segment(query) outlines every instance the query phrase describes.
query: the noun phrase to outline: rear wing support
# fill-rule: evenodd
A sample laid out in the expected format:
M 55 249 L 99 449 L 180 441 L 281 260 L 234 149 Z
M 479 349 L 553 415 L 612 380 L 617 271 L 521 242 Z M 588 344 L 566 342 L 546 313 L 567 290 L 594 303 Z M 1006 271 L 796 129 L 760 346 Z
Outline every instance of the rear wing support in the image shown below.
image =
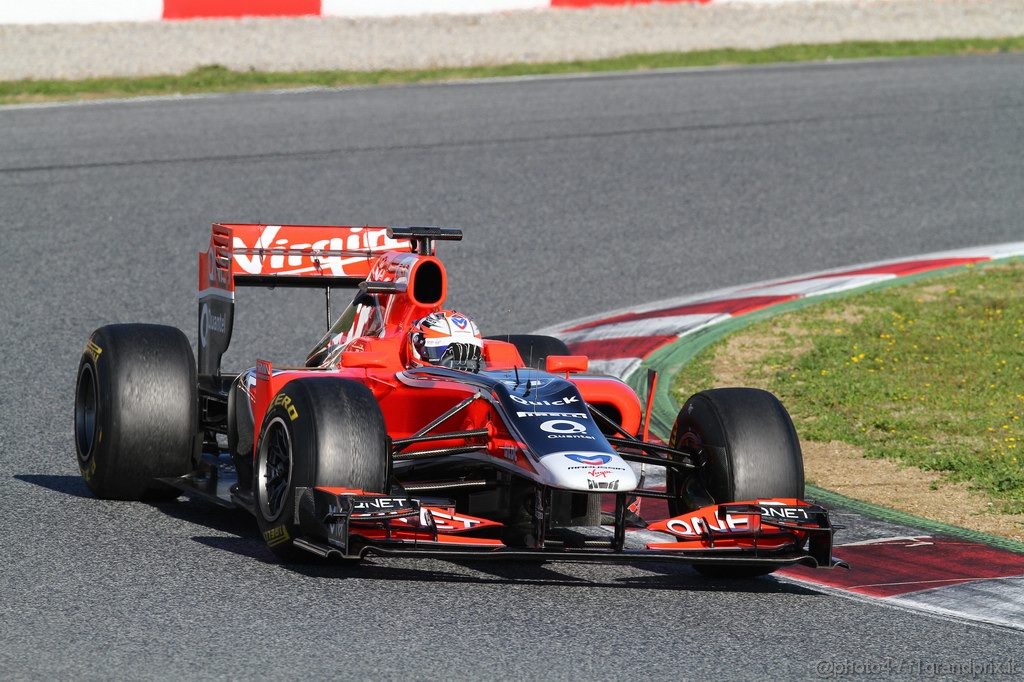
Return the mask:
M 463 237 L 461 229 L 437 227 L 412 226 L 414 227 L 395 227 L 387 228 L 387 237 L 407 239 L 411 242 L 411 252 L 423 255 L 434 255 L 435 251 L 433 241 L 447 240 L 452 241 L 461 241 Z

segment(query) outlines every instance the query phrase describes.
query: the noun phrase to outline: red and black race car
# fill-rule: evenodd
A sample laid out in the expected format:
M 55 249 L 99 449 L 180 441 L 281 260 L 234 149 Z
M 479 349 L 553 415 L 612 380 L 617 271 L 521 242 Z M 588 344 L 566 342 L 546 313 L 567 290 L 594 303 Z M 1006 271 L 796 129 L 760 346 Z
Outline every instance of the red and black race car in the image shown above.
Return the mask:
M 617 378 L 587 374 L 587 357 L 571 355 L 561 340 L 520 334 L 482 339 L 476 352 L 426 361 L 415 351 L 415 324 L 440 310 L 447 293 L 446 269 L 434 253 L 437 240 L 461 240 L 461 231 L 451 229 L 231 224 L 214 224 L 209 250 L 199 255 L 198 366 L 185 334 L 168 326 L 133 324 L 104 326 L 90 336 L 79 365 L 75 398 L 75 443 L 82 476 L 97 497 L 130 500 L 185 495 L 251 511 L 270 550 L 283 561 L 319 558 L 359 559 L 368 555 L 455 558 L 685 561 L 708 575 L 753 576 L 795 563 L 828 568 L 842 564 L 831 555 L 833 530 L 825 509 L 805 501 L 801 448 L 790 418 L 775 396 L 755 389 L 733 388 L 698 392 L 683 405 L 667 444 L 648 437 L 649 406 Z M 330 321 L 330 289 L 352 287 L 356 296 L 299 367 L 277 367 L 262 359 L 247 373 L 223 373 L 220 362 L 232 335 L 235 291 L 247 286 L 324 288 Z M 647 523 L 636 513 L 642 500 L 666 510 L 657 522 Z

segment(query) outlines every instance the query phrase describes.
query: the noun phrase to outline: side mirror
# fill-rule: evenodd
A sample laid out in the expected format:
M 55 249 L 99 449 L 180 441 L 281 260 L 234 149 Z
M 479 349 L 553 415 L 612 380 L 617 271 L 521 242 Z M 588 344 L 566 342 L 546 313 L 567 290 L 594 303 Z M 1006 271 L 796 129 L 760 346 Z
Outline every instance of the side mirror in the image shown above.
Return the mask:
M 567 375 L 572 372 L 586 372 L 588 368 L 588 357 L 580 355 L 549 355 L 546 359 L 546 372 L 553 373 L 565 372 Z

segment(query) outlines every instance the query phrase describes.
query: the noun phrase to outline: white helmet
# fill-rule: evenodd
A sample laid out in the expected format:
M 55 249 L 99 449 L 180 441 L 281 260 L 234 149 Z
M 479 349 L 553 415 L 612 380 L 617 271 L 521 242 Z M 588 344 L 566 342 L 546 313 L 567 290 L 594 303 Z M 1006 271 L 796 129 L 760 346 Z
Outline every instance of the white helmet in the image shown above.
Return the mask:
M 438 311 L 414 322 L 410 334 L 410 346 L 412 357 L 420 363 L 438 365 L 473 371 L 478 371 L 483 355 L 483 342 L 477 325 L 468 317 L 455 311 Z

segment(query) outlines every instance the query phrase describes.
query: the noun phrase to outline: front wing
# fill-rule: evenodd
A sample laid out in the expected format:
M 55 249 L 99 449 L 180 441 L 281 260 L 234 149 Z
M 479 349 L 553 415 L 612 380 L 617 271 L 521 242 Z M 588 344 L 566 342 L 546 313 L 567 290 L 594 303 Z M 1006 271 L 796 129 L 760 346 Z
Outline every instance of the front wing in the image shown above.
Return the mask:
M 418 556 L 452 559 L 535 559 L 612 562 L 616 561 L 675 560 L 693 564 L 760 566 L 808 565 L 819 569 L 847 565 L 831 556 L 833 531 L 826 509 L 795 499 L 760 500 L 714 505 L 652 524 L 647 528 L 675 539 L 667 542 L 649 542 L 642 548 L 625 548 L 626 525 L 623 512 L 617 513 L 611 539 L 581 542 L 543 541 L 535 548 L 508 548 L 499 538 L 502 524 L 456 512 L 453 508 L 426 505 L 410 497 L 396 497 L 349 488 L 307 488 L 296 495 L 295 521 L 303 535 L 293 540 L 295 546 L 325 558 L 358 559 L 368 555 L 409 557 Z M 618 509 L 625 510 L 626 495 L 618 495 Z

